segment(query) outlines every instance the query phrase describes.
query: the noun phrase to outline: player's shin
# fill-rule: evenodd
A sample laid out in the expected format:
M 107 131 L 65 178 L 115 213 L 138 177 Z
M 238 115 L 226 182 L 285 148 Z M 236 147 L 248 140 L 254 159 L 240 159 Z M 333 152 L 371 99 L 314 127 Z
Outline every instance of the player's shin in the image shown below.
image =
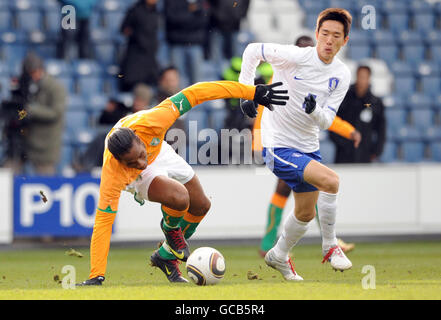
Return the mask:
M 299 240 L 303 237 L 308 228 L 308 222 L 301 221 L 296 218 L 294 214 L 290 214 L 287 218 L 284 224 L 282 234 L 279 238 L 274 248 L 274 251 L 278 259 L 284 260 L 288 259 L 289 253 L 292 247 L 296 245 Z
M 184 216 L 180 223 L 180 226 L 185 239 L 188 239 L 193 235 L 201 221 L 205 218 L 206 214 L 198 216 L 194 215 L 187 211 Z
M 317 210 L 319 214 L 319 218 L 322 237 L 322 246 L 323 252 L 327 251 L 331 248 L 337 245 L 337 240 L 336 236 L 335 227 L 337 208 L 337 194 L 332 194 L 324 192 L 320 192 L 317 203 Z

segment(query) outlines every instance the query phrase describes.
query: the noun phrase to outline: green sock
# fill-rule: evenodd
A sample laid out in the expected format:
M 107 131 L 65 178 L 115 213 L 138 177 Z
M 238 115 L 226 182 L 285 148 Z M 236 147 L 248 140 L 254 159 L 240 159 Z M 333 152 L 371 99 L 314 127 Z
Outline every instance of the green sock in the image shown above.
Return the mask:
M 276 241 L 277 237 L 278 229 L 282 219 L 283 208 L 278 207 L 271 203 L 268 209 L 268 214 L 266 230 L 265 236 L 262 239 L 260 248 L 264 251 L 267 251 L 273 247 Z
M 164 242 L 161 247 L 160 247 L 158 251 L 159 251 L 159 255 L 163 258 L 167 260 L 173 260 L 177 258 L 163 246 L 166 245 L 165 240 Z
M 195 232 L 197 227 L 199 224 L 200 223 L 195 223 L 189 222 L 184 219 L 182 219 L 179 225 L 180 226 L 183 233 L 185 239 L 189 239 L 194 233 Z
M 161 206 L 161 210 L 163 215 L 163 226 L 164 230 L 169 231 L 178 228 L 179 226 L 180 221 L 182 220 L 183 216 L 178 217 L 168 214 L 163 207 L 164 206 Z

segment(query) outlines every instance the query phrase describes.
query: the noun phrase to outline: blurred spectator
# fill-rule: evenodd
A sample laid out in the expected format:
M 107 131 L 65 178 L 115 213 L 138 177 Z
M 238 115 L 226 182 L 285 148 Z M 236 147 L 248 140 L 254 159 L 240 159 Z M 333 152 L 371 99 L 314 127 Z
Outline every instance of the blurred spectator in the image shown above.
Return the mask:
M 185 76 L 188 82 L 184 80 L 183 87 L 200 81 L 201 77 L 201 66 L 204 60 L 204 52 L 203 47 L 205 42 L 206 30 L 208 26 L 208 6 L 205 0 L 165 0 L 164 5 L 166 29 L 166 38 L 170 48 L 170 55 L 171 61 L 178 69 L 181 75 Z
M 134 96 L 133 103 L 131 110 L 131 113 L 135 113 L 142 110 L 150 109 L 152 105 L 153 93 L 153 92 L 150 86 L 143 84 L 140 83 L 134 88 L 133 95 Z
M 159 14 L 157 10 L 157 0 L 140 0 L 129 9 L 125 17 L 121 26 L 121 31 L 128 39 L 128 43 L 126 52 L 121 63 L 121 70 L 122 76 L 120 80 L 120 89 L 123 91 L 132 91 L 136 84 L 140 83 L 144 83 L 152 86 L 156 85 L 158 73 L 158 65 L 156 57 L 158 46 L 158 36 Z
M 78 58 L 83 59 L 89 59 L 93 58 L 93 54 L 91 50 L 90 39 L 90 31 L 89 20 L 97 0 L 59 0 L 63 6 L 66 5 L 71 5 L 75 7 L 75 12 L 76 18 L 75 25 L 75 29 L 61 29 L 61 37 L 58 50 L 58 58 L 65 59 L 73 58 L 70 55 L 72 45 L 76 42 L 78 47 Z
M 157 104 L 158 104 L 167 98 L 177 93 L 181 90 L 180 81 L 180 75 L 178 69 L 174 66 L 170 66 L 161 70 L 158 83 L 158 87 L 156 96 L 155 100 Z M 178 118 L 175 122 L 170 129 L 173 128 L 177 128 L 185 130 L 185 122 L 182 118 Z
M 210 6 L 210 16 L 209 37 L 210 56 L 214 61 L 219 62 L 223 59 L 230 59 L 236 55 L 241 54 L 236 47 L 237 37 L 240 27 L 241 20 L 246 17 L 249 5 L 249 0 L 209 0 Z
M 337 115 L 352 124 L 361 134 L 363 138 L 358 148 L 354 148 L 353 141 L 348 140 L 337 135 L 335 133 L 329 132 L 331 140 L 336 144 L 336 154 L 335 163 L 368 163 L 377 159 L 382 153 L 385 141 L 385 123 L 384 106 L 381 99 L 373 95 L 370 89 L 370 83 L 371 69 L 367 66 L 359 66 L 357 70 L 356 82 L 350 87 L 342 103 L 339 108 Z
M 160 103 L 167 98 L 177 93 L 181 90 L 180 81 L 180 75 L 178 69 L 174 66 L 170 66 L 165 68 L 160 72 L 159 76 L 157 92 L 155 100 L 156 100 L 156 103 Z
M 124 104 L 116 99 L 112 98 L 110 98 L 107 103 L 105 108 L 102 112 L 98 120 L 98 124 L 101 125 L 106 125 L 113 126 L 120 119 L 128 114 L 129 110 Z
M 56 171 L 56 166 L 59 161 L 64 127 L 64 116 L 66 104 L 66 93 L 64 87 L 55 79 L 44 71 L 43 61 L 37 55 L 30 53 L 23 60 L 22 73 L 18 79 L 17 86 L 12 93 L 12 100 L 4 103 L 3 107 L 16 114 L 9 119 L 13 120 L 12 131 L 7 134 L 6 138 L 11 140 L 8 151 L 8 159 L 5 166 L 12 168 L 16 174 L 23 173 L 23 164 L 29 163 L 33 172 L 40 175 L 54 175 Z
M 151 107 L 153 92 L 151 88 L 144 84 L 138 84 L 133 91 L 133 104 L 129 109 L 121 102 L 113 98 L 109 100 L 105 108 L 101 114 L 98 121 L 99 125 L 105 126 L 95 137 L 89 144 L 84 152 L 77 155 L 74 159 L 72 165 L 75 171 L 79 173 L 86 172 L 90 172 L 94 167 L 98 167 L 102 165 L 104 148 L 104 142 L 108 131 L 122 118 L 129 114 L 148 109 Z

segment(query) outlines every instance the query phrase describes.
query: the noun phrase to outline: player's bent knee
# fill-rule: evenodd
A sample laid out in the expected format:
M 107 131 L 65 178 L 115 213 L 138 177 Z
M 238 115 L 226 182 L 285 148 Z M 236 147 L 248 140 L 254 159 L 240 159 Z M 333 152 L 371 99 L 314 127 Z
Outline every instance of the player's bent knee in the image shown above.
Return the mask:
M 322 191 L 329 193 L 334 194 L 338 193 L 339 187 L 339 176 L 336 174 L 334 173 L 329 175 L 324 179 L 323 183 L 321 192 Z
M 182 211 L 186 210 L 189 206 L 190 202 L 189 194 L 186 190 L 185 191 L 171 195 L 171 197 L 170 201 L 172 204 L 171 208 L 175 210 Z
M 309 222 L 314 219 L 315 215 L 315 211 L 306 211 L 304 212 L 296 212 L 295 215 L 297 220 L 304 222 Z
M 211 207 L 211 201 L 206 197 L 204 197 L 204 198 L 196 207 L 192 206 L 191 207 L 189 211 L 190 211 L 192 215 L 199 216 L 203 216 L 207 214 Z

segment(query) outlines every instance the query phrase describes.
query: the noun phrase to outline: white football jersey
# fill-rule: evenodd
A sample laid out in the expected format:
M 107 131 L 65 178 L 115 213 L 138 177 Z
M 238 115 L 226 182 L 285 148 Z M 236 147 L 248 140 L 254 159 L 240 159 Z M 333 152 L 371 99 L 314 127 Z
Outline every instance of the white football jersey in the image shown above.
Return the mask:
M 332 123 L 340 105 L 344 98 L 349 87 L 351 75 L 349 68 L 335 56 L 330 64 L 326 64 L 319 59 L 316 47 L 301 48 L 293 45 L 284 45 L 265 43 L 254 43 L 247 46 L 243 54 L 243 59 L 239 82 L 250 85 L 254 84 L 255 72 L 261 61 L 265 61 L 272 65 L 274 73 L 272 83 L 283 82 L 283 86 L 277 87 L 276 90 L 288 90 L 289 98 L 285 106 L 274 105 L 274 112 L 264 108 L 261 123 L 262 146 L 267 147 L 281 147 L 294 148 L 306 153 L 317 151 L 319 147 L 319 129 L 326 130 Z M 317 104 L 314 112 L 308 114 L 303 110 L 304 98 L 311 94 L 315 96 Z

